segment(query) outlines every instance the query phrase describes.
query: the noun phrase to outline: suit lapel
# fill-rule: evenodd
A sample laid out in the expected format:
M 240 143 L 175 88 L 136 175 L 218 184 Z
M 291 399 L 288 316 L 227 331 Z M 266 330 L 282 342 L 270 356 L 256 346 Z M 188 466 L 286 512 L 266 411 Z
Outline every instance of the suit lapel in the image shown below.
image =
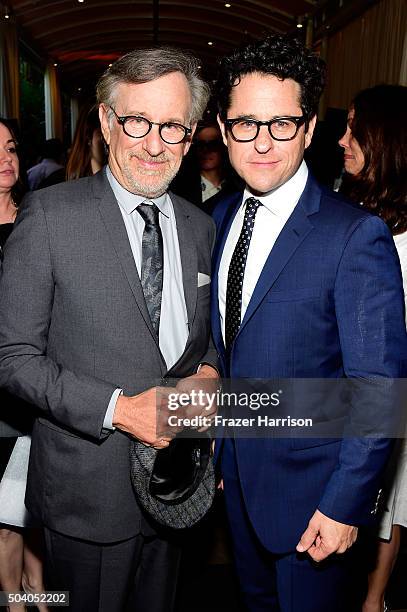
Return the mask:
M 240 328 L 236 338 L 252 316 L 291 258 L 304 240 L 313 229 L 313 225 L 308 217 L 319 210 L 321 191 L 314 179 L 309 176 L 306 186 L 294 210 L 277 239 L 266 261 L 255 288 L 248 306 Z
M 286 265 L 313 227 L 308 218 L 304 214 L 301 209 L 293 211 L 294 212 L 281 232 L 267 259 L 259 278 L 249 303 L 238 334 L 242 330 L 256 310 Z
M 191 330 L 196 308 L 197 298 L 198 266 L 197 255 L 194 237 L 194 232 L 188 211 L 181 200 L 175 194 L 169 193 L 174 209 L 181 261 L 184 294 L 188 318 L 189 333 Z
M 241 204 L 243 193 L 235 194 L 222 204 L 225 210 L 224 214 L 217 224 L 217 233 L 218 239 L 214 250 L 213 259 L 213 268 L 212 275 L 213 283 L 211 289 L 211 297 L 212 305 L 211 309 L 214 314 L 212 317 L 212 332 L 215 345 L 221 355 L 225 360 L 225 348 L 221 329 L 219 313 L 218 278 L 220 264 L 225 245 L 226 240 L 229 233 L 232 222 Z
M 120 209 L 112 190 L 103 170 L 94 178 L 94 195 L 97 200 L 99 209 L 103 222 L 126 278 L 129 284 L 140 312 L 158 347 L 159 347 L 158 338 L 153 329 L 145 301 L 141 284 L 128 238 L 126 230 Z

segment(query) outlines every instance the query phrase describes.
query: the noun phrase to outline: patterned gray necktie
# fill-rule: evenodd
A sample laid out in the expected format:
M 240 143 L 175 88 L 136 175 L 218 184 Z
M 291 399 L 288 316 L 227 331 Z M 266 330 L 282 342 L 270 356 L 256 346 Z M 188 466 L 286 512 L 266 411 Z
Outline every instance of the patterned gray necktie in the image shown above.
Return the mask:
M 159 332 L 161 305 L 163 282 L 163 242 L 161 230 L 159 223 L 159 209 L 154 203 L 152 204 L 141 204 L 136 209 L 144 220 L 145 224 L 142 240 L 142 251 L 141 282 L 147 307 L 154 330 L 158 336 Z
M 245 205 L 246 207 L 242 229 L 231 259 L 228 274 L 226 296 L 225 323 L 225 343 L 227 351 L 230 352 L 232 344 L 239 329 L 241 321 L 241 313 L 243 282 L 246 263 L 256 215 L 258 209 L 261 204 L 259 200 L 251 197 L 247 199 Z

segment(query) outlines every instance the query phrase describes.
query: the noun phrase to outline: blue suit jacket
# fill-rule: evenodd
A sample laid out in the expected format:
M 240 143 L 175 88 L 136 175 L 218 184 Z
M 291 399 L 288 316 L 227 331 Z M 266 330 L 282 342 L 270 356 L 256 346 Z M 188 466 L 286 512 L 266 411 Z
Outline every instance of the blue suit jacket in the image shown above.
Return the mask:
M 389 386 L 392 379 L 404 376 L 407 351 L 404 317 L 404 300 L 400 268 L 392 237 L 382 220 L 345 201 L 338 195 L 321 187 L 310 175 L 304 192 L 271 251 L 254 291 L 228 359 L 226 355 L 221 332 L 218 307 L 218 270 L 226 239 L 233 219 L 242 201 L 242 194 L 223 200 L 214 212 L 218 235 L 214 256 L 212 311 L 213 337 L 221 360 L 223 375 L 233 378 L 331 378 L 354 377 L 358 379 L 384 377 Z M 236 453 L 240 480 L 249 517 L 260 539 L 270 551 L 283 552 L 293 549 L 316 509 L 340 522 L 356 525 L 368 522 L 377 497 L 382 471 L 392 446 L 387 439 L 350 438 L 338 439 L 292 438 L 288 439 L 235 439 Z M 355 418 L 362 417 L 363 403 L 354 396 L 351 411 Z M 392 410 L 391 403 L 382 410 Z

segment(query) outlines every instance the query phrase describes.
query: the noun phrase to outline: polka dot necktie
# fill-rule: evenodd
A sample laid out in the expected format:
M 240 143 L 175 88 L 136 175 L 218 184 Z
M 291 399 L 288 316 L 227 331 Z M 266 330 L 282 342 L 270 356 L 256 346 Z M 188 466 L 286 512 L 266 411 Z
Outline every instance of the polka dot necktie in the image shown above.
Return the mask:
M 150 318 L 154 329 L 157 335 L 159 334 L 163 280 L 163 242 L 161 230 L 159 223 L 159 208 L 154 204 L 143 204 L 139 205 L 136 209 L 145 222 L 145 226 L 142 238 L 142 253 L 141 276 L 141 282 L 146 303 Z
M 241 320 L 242 295 L 244 274 L 250 243 L 253 231 L 256 214 L 261 202 L 254 198 L 247 198 L 245 205 L 246 207 L 242 229 L 231 259 L 228 274 L 226 296 L 225 329 L 225 343 L 227 351 L 229 352 L 240 326 Z

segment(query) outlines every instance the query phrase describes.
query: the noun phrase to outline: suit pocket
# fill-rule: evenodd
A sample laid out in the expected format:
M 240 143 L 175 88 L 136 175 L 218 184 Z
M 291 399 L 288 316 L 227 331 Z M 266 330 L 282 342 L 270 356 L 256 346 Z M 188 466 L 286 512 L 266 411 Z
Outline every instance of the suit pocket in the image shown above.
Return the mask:
M 53 422 L 52 422 L 47 419 L 41 417 L 37 420 L 40 425 L 45 427 L 59 434 L 62 434 L 73 438 L 80 439 L 85 439 L 71 431 L 61 427 Z
M 265 298 L 265 301 L 270 302 L 289 302 L 307 300 L 316 300 L 320 298 L 321 293 L 321 289 L 318 287 L 306 287 L 304 288 L 299 288 L 291 290 L 283 290 L 285 291 L 275 290 L 271 289 Z
M 304 450 L 324 446 L 332 444 L 337 444 L 342 442 L 342 438 L 291 438 L 291 448 L 294 450 Z
M 199 287 L 198 286 L 197 293 L 197 297 L 198 299 L 202 299 L 206 298 L 210 296 L 211 286 L 210 284 L 206 284 Z

